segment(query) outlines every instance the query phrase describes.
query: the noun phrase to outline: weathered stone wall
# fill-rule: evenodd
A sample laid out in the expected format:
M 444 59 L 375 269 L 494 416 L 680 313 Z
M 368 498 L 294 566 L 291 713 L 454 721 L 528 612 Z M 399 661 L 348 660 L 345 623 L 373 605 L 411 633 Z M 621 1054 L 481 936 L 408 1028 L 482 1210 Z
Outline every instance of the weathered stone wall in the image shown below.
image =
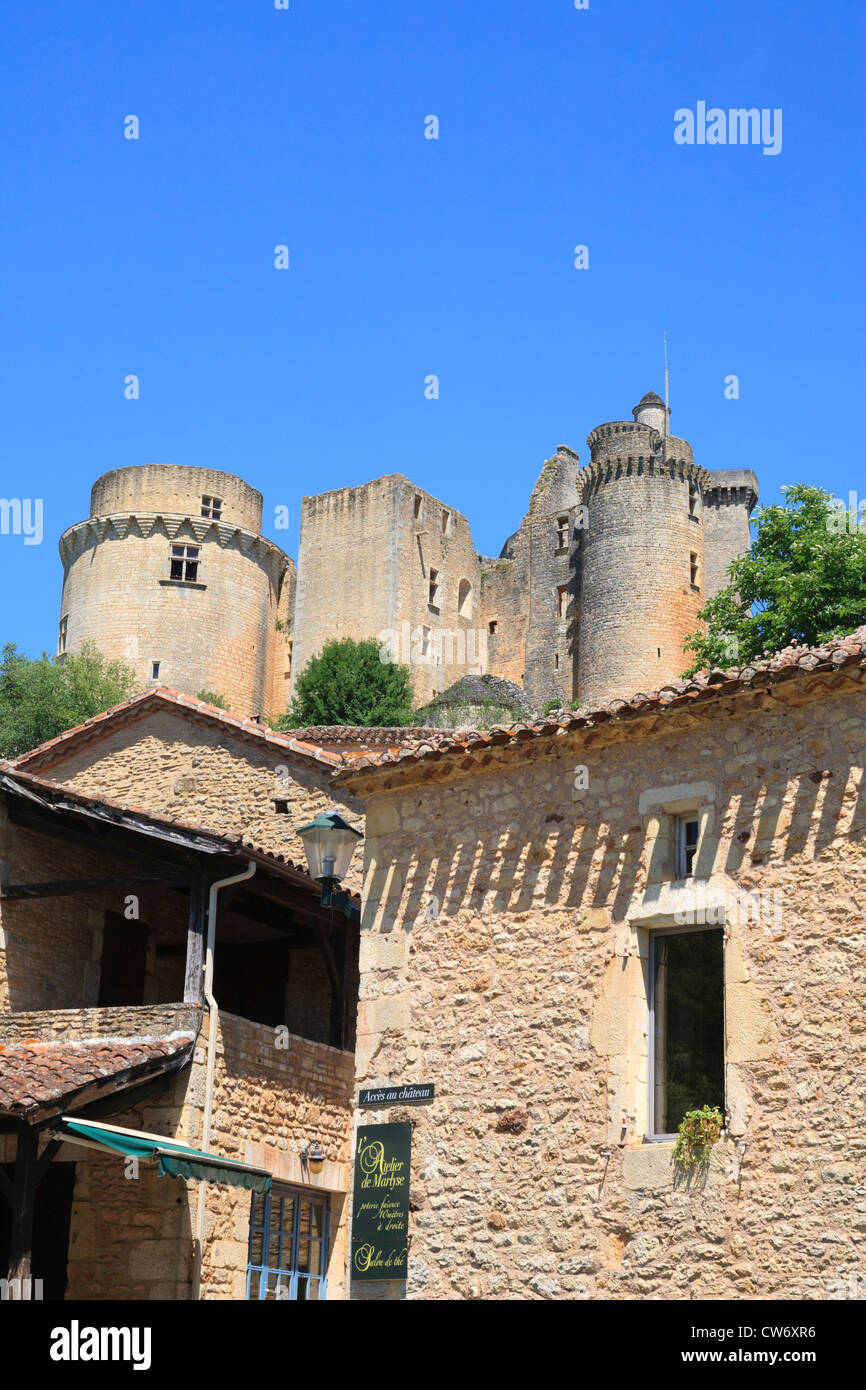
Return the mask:
M 90 516 L 95 518 L 133 511 L 165 512 L 194 517 L 201 517 L 203 495 L 221 498 L 222 520 L 256 533 L 260 531 L 262 518 L 262 495 L 238 476 L 223 471 L 184 465 L 149 464 L 112 470 L 100 476 L 94 484 L 91 493 Z
M 168 710 L 134 721 L 86 747 L 62 752 L 48 764 L 41 758 L 35 770 L 39 776 L 75 788 L 88 795 L 101 796 L 228 835 L 240 837 L 269 852 L 281 854 L 304 867 L 306 861 L 303 846 L 295 831 L 321 812 L 337 806 L 360 830 L 364 807 L 357 797 L 331 785 L 331 769 L 276 745 L 260 745 L 233 734 L 230 727 Z M 345 885 L 357 890 L 361 883 L 361 853 L 357 849 Z M 287 802 L 287 813 L 276 809 Z
M 593 461 L 581 474 L 584 501 L 590 518 L 581 549 L 578 697 L 585 707 L 651 690 L 680 677 L 689 661 L 683 650 L 686 637 L 700 627 L 697 615 L 705 601 L 703 529 L 700 500 L 694 517 L 689 510 L 689 483 L 700 493 L 708 475 L 694 464 L 690 447 L 684 440 L 663 436 L 639 424 L 616 422 L 596 428 L 588 437 Z M 697 555 L 697 583 L 691 583 L 690 555 Z
M 159 663 L 158 681 L 195 695 L 204 689 L 223 696 L 234 713 L 277 716 L 287 705 L 286 628 L 277 630 L 278 618 L 284 623 L 293 587 L 293 563 L 276 545 L 260 536 L 261 495 L 238 478 L 211 470 L 166 466 L 116 470 L 98 479 L 93 489 L 91 518 L 68 529 L 59 540 L 64 576 L 60 618 L 65 625 L 65 650 L 73 654 L 90 642 L 107 657 L 131 665 L 143 689 L 153 680 L 154 663 Z M 172 546 L 178 543 L 199 547 L 198 568 L 194 583 L 171 579 Z M 222 496 L 224 507 L 219 521 L 201 517 L 202 494 Z
M 276 1180 L 329 1194 L 331 1215 L 328 1297 L 343 1296 L 353 1062 L 351 1054 L 289 1035 L 278 1049 L 275 1030 L 223 1013 L 218 1032 L 211 1152 L 270 1169 Z M 93 1300 L 186 1299 L 190 1298 L 198 1182 L 158 1176 L 155 1166 L 140 1162 L 137 1172 L 122 1155 L 104 1157 L 92 1150 L 66 1143 L 56 1161 L 76 1161 L 76 1177 L 70 1237 L 67 1297 Z M 245 1298 L 251 1196 L 242 1188 L 207 1183 L 202 1295 L 206 1299 L 241 1299 Z M 110 1117 L 110 1123 L 201 1145 L 205 1093 L 207 1012 L 193 1065 L 167 1083 L 165 1091 Z M 321 1175 L 310 1175 L 299 1157 L 307 1142 L 316 1138 L 325 1150 L 326 1162 Z
M 727 574 L 730 564 L 749 550 L 751 538 L 749 518 L 757 500 L 758 482 L 752 470 L 718 470 L 710 473 L 710 481 L 704 495 L 704 521 L 705 585 L 707 598 L 713 597 L 727 582 Z
M 22 900 L 0 900 L 0 1013 L 73 1009 L 97 1002 L 103 921 L 106 910 L 123 912 L 123 895 L 102 893 Z M 7 808 L 0 803 L 0 882 L 10 883 L 123 874 L 129 865 L 102 854 L 72 847 L 39 834 L 10 825 Z
M 293 653 L 293 682 L 328 640 L 339 637 L 395 643 L 399 661 L 410 666 L 417 704 L 423 704 L 470 670 L 486 670 L 476 635 L 479 626 L 480 570 L 467 520 L 397 473 L 356 488 L 347 488 L 303 499 Z M 431 629 L 430 656 L 421 657 L 420 629 Z M 438 572 L 437 603 L 430 604 L 431 569 Z M 461 604 L 461 580 L 470 587 Z
M 786 685 L 654 719 L 485 750 L 482 766 L 442 759 L 354 778 L 367 799 L 367 896 L 363 921 L 356 1077 L 358 1084 L 435 1081 L 436 1102 L 405 1111 L 364 1112 L 368 1121 L 408 1118 L 413 1122 L 413 1206 L 409 1285 L 356 1285 L 355 1297 L 466 1298 L 826 1298 L 836 1276 L 861 1268 L 866 1212 L 863 1138 L 866 855 L 866 809 L 861 780 L 866 750 L 866 692 L 857 672 Z M 647 952 L 649 932 L 701 903 L 696 891 L 669 885 L 672 816 L 686 808 L 699 814 L 703 831 L 696 874 L 724 901 L 728 1137 L 716 1144 L 707 1173 L 686 1179 L 673 1169 L 671 1144 L 647 1143 Z

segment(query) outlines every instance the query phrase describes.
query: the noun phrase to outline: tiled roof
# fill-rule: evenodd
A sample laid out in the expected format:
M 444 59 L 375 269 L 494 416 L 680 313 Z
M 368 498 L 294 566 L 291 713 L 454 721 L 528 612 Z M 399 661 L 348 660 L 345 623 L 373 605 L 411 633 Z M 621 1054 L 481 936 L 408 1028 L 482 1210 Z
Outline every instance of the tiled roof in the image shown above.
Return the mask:
M 94 1039 L 72 1044 L 66 1038 L 56 1041 L 35 1040 L 0 1046 L 0 1113 L 23 1115 L 31 1111 L 62 1108 L 92 1089 L 112 1091 L 111 1080 L 132 1072 L 128 1080 L 171 1069 L 187 1060 L 194 1042 L 194 1034 L 183 1030 L 164 1037 L 125 1039 Z
M 650 693 L 639 692 L 630 699 L 616 699 L 596 707 L 530 722 L 493 727 L 489 732 L 442 731 L 416 745 L 401 750 L 355 760 L 352 767 L 338 771 L 334 780 L 342 785 L 374 770 L 416 764 L 427 759 L 443 759 L 481 752 L 494 746 L 513 745 L 578 730 L 594 728 L 666 713 L 771 686 L 796 677 L 866 665 L 866 625 L 849 634 L 816 647 L 792 646 L 740 668 L 714 669 L 690 679 L 671 682 Z
M 16 767 L 41 767 L 49 765 L 73 746 L 78 747 L 134 722 L 148 713 L 163 708 L 173 708 L 182 714 L 219 724 L 243 737 L 290 752 L 329 768 L 337 768 L 343 763 L 340 754 L 317 746 L 305 736 L 308 731 L 277 732 L 251 718 L 239 718 L 217 707 L 165 686 L 159 686 L 136 695 L 125 701 L 21 755 L 14 762 Z
M 148 828 L 175 830 L 192 836 L 201 837 L 215 848 L 228 854 L 254 857 L 266 867 L 270 866 L 277 870 L 288 870 L 306 880 L 312 892 L 319 892 L 319 886 L 309 875 L 306 865 L 258 845 L 248 838 L 234 836 L 183 820 L 157 815 L 146 809 L 107 798 L 88 795 L 72 787 L 41 778 L 12 763 L 0 761 L 0 772 L 11 784 L 36 790 L 41 800 L 61 810 L 80 808 L 95 813 L 106 812 L 105 819 L 112 821 L 111 812 L 134 820 L 125 827 L 147 833 Z M 360 902 L 359 896 L 353 893 L 352 902 Z

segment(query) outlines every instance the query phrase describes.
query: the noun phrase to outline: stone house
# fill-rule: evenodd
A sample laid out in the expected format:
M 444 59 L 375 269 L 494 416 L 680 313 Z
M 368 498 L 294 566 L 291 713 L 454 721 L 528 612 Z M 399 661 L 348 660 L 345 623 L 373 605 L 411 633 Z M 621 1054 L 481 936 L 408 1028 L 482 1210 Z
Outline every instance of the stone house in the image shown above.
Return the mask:
M 866 628 L 820 649 L 791 649 L 746 669 L 720 672 L 562 718 L 446 738 L 361 760 L 334 778 L 367 806 L 356 1064 L 358 1086 L 434 1083 L 432 1104 L 365 1111 L 365 1121 L 410 1120 L 413 1126 L 409 1279 L 352 1286 L 358 1298 L 825 1299 L 861 1266 L 866 1217 L 866 1141 L 863 1136 L 866 956 L 866 798 Z M 706 1105 L 725 1115 L 722 1135 L 694 1169 L 672 1161 L 682 1114 Z
M 328 906 L 307 871 L 296 828 L 335 802 L 354 821 L 360 802 L 327 784 L 345 756 L 226 714 L 162 689 L 140 696 L 0 769 L 0 1265 L 14 1280 L 41 1280 L 41 1296 L 91 1299 L 341 1297 L 344 1281 L 358 943 L 358 894 Z M 354 732 L 344 730 L 340 742 L 351 750 Z

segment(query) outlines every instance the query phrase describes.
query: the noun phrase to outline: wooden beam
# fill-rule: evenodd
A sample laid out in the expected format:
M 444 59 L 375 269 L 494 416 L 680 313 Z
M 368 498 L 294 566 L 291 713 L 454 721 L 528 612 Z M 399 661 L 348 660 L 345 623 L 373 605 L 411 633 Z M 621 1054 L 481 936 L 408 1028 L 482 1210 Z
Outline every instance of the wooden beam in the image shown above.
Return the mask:
M 13 801 L 9 806 L 9 818 L 15 825 L 74 846 L 112 857 L 140 860 L 145 864 L 162 865 L 172 860 L 156 846 L 149 852 L 132 848 L 123 842 L 127 835 L 132 838 L 131 832 L 124 832 L 120 845 L 107 840 L 104 831 L 93 824 L 92 829 L 85 831 L 25 810 Z M 182 862 L 194 863 L 194 855 L 185 854 Z M 135 837 L 140 841 L 142 836 Z
M 190 889 L 184 996 L 184 1002 L 202 1004 L 204 997 L 204 949 L 207 926 L 209 883 L 202 871 L 197 869 L 194 873 Z
M 61 1140 L 50 1140 L 36 1162 L 36 1183 L 38 1184 L 47 1168 L 56 1156 L 62 1146 Z
M 38 1133 L 25 1123 L 19 1130 L 13 1184 L 11 1237 L 8 1276 L 9 1280 L 25 1280 L 31 1277 L 33 1223 L 37 1177 Z
M 69 895 L 77 893 L 115 890 L 122 893 L 125 889 L 149 884 L 184 885 L 189 882 L 189 871 L 179 868 L 159 870 L 144 874 L 58 881 L 36 881 L 24 883 L 5 883 L 0 886 L 0 898 L 7 901 L 24 900 Z
M 330 1029 L 331 1045 L 342 1051 L 345 1044 L 346 969 L 348 956 L 347 943 L 348 931 L 332 926 L 331 937 L 336 968 L 339 980 L 339 987 L 332 990 Z

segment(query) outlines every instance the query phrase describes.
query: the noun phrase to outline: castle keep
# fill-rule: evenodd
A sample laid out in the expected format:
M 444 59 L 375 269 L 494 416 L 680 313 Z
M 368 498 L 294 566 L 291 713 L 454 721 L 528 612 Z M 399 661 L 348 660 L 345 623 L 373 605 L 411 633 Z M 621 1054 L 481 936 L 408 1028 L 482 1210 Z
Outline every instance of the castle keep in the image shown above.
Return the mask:
M 236 714 L 275 717 L 285 710 L 296 677 L 330 638 L 376 639 L 394 659 L 410 665 L 416 704 L 424 705 L 467 674 L 491 674 L 522 686 L 530 705 L 593 703 L 658 687 L 680 676 L 688 661 L 683 649 L 705 603 L 725 582 L 728 566 L 749 546 L 749 515 L 757 500 L 758 482 L 751 469 L 708 472 L 695 463 L 690 444 L 668 433 L 669 411 L 658 396 L 649 392 L 632 411 L 633 419 L 599 425 L 588 435 L 589 463 L 564 445 L 543 466 L 521 525 L 494 559 L 477 553 L 467 518 L 398 474 L 303 499 L 297 577 L 292 560 L 261 534 L 262 496 L 236 476 L 206 469 L 157 465 L 112 470 L 94 484 L 90 518 L 68 529 L 59 542 L 65 575 L 57 651 L 80 651 L 85 641 L 133 666 L 142 681 L 222 694 Z

